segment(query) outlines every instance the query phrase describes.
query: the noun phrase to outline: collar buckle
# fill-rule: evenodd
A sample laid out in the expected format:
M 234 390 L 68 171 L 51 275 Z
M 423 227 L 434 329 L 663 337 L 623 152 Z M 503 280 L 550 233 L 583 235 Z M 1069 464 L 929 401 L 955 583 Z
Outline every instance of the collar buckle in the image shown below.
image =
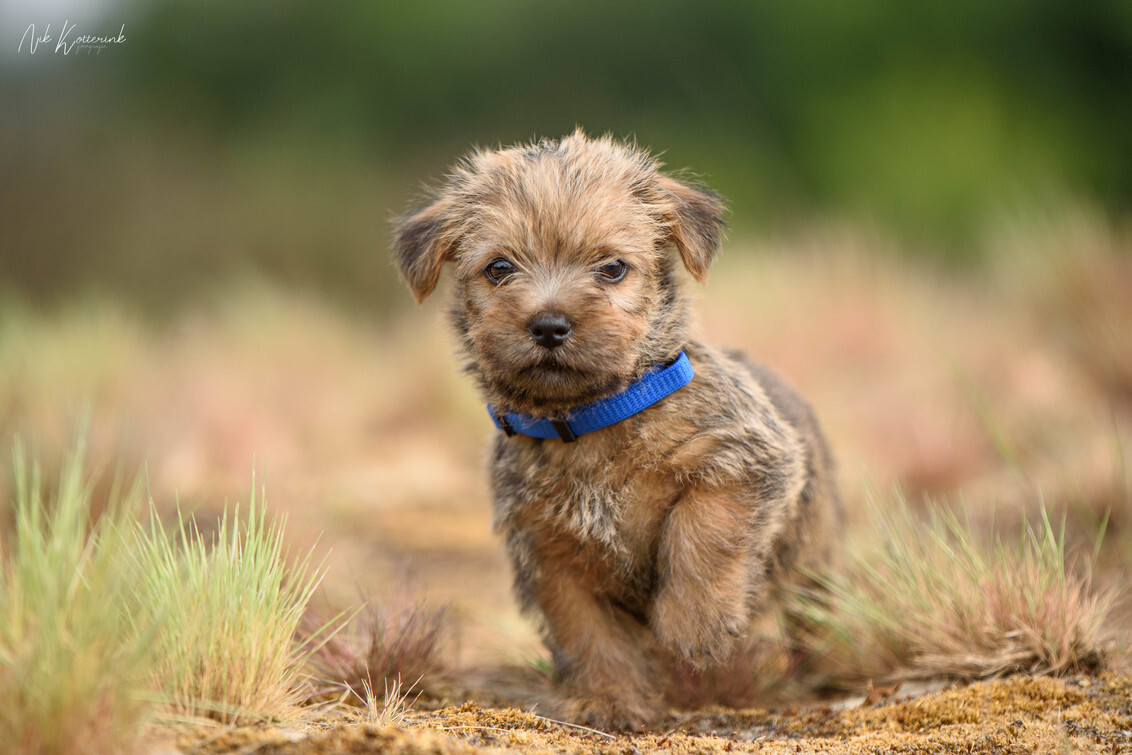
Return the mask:
M 551 419 L 551 424 L 561 440 L 565 443 L 575 442 L 577 437 L 567 422 L 561 419 Z
M 497 414 L 493 416 L 499 428 L 504 432 L 507 437 L 513 437 L 517 432 L 505 414 Z

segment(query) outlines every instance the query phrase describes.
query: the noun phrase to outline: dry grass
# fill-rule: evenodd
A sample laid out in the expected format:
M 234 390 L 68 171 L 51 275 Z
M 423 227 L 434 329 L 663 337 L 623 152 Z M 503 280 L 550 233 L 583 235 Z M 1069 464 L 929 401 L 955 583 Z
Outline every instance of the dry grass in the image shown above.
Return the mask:
M 0 730 L 6 753 L 99 753 L 131 750 L 149 709 L 142 698 L 155 626 L 131 620 L 123 608 L 131 603 L 136 574 L 128 556 L 133 546 L 128 524 L 130 509 L 141 500 L 137 490 L 116 489 L 109 498 L 107 515 L 91 522 L 91 488 L 86 474 L 84 450 L 81 444 L 65 461 L 57 490 L 47 493 L 37 464 L 29 463 L 18 444 L 13 463 L 15 484 L 15 532 L 7 548 L 0 537 Z
M 284 553 L 282 520 L 268 521 L 261 496 L 252 493 L 246 517 L 223 515 L 211 540 L 183 520 L 173 532 L 163 527 L 152 506 L 148 527 L 139 518 L 142 486 L 112 486 L 104 500 L 93 500 L 95 474 L 88 468 L 82 443 L 64 462 L 58 488 L 47 495 L 37 464 L 29 463 L 17 443 L 14 467 L 14 532 L 7 546 L 0 537 L 0 727 L 5 751 L 25 753 L 125 752 L 131 750 L 145 721 L 153 715 L 180 718 L 205 715 L 227 721 L 282 716 L 304 695 L 303 666 L 314 645 L 295 642 L 295 628 L 322 573 L 309 568 L 309 560 L 289 564 Z
M 223 513 L 213 538 L 205 537 L 194 523 L 181 520 L 173 531 L 166 529 L 151 509 L 150 527 L 138 529 L 142 544 L 141 583 L 137 586 L 139 607 L 168 628 L 154 638 L 154 687 L 162 692 L 168 711 L 179 716 L 206 716 L 229 722 L 247 718 L 276 717 L 291 712 L 304 695 L 300 673 L 323 633 L 315 632 L 303 644 L 295 641 L 296 630 L 323 572 L 310 568 L 310 556 L 289 564 L 283 546 L 283 518 L 268 521 L 262 489 L 257 497 L 254 481 L 245 517 Z
M 808 604 L 808 617 L 816 637 L 815 644 L 841 681 L 856 686 L 867 680 L 940 677 L 987 678 L 1014 672 L 1059 675 L 1100 670 L 1111 651 L 1111 636 L 1102 629 L 1114 596 L 1091 589 L 1091 564 L 1067 564 L 1064 525 L 1056 530 L 1043 507 L 1037 524 L 1024 523 L 1015 539 L 1005 538 L 991 526 L 982 538 L 973 533 L 971 523 L 948 509 L 928 505 L 926 521 L 916 515 L 899 494 L 891 506 L 873 508 L 872 521 L 879 540 L 873 548 L 857 552 L 841 575 L 824 581 L 830 593 Z
M 446 607 L 436 608 L 412 598 L 403 592 L 385 604 L 369 604 L 359 611 L 342 630 L 320 645 L 310 658 L 310 664 L 317 677 L 332 685 L 346 687 L 355 699 L 365 702 L 367 708 L 374 689 L 385 689 L 387 700 L 391 689 L 402 690 L 405 696 L 435 680 L 445 670 L 447 645 L 450 641 L 452 625 Z M 413 680 L 405 687 L 402 680 Z
M 368 681 L 362 681 L 362 694 L 358 694 L 351 687 L 351 692 L 366 712 L 365 722 L 384 728 L 396 726 L 404 722 L 410 703 L 408 699 L 409 690 L 405 689 L 399 679 L 393 680 L 386 679 L 383 683 L 384 694 L 381 698 L 375 694 L 372 687 Z
M 1107 395 L 1121 402 L 1132 402 L 1132 295 L 1132 226 L 1114 227 L 1080 207 L 1052 217 L 1027 219 L 1004 227 L 998 238 L 999 253 L 994 256 L 997 276 L 1004 280 L 1004 286 L 1032 312 L 1037 326 L 1045 330 Z

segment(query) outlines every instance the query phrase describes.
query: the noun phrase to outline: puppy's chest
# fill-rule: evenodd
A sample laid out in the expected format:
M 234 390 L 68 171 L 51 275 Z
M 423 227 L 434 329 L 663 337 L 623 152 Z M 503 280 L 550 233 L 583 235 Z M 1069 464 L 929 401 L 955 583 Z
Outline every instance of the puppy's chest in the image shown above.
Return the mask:
M 505 530 L 520 529 L 539 533 L 540 538 L 553 537 L 574 541 L 588 552 L 596 549 L 624 569 L 631 570 L 652 559 L 664 518 L 679 492 L 674 478 L 630 448 L 613 445 L 586 448 L 571 446 L 546 447 L 532 446 L 499 459 L 495 472 L 496 525 Z

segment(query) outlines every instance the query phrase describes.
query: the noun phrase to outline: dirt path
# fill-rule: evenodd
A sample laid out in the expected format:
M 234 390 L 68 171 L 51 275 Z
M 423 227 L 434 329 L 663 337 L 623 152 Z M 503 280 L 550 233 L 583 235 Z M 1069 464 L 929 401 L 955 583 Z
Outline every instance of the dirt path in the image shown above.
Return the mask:
M 572 728 L 514 708 L 485 708 L 474 703 L 409 714 L 398 726 L 385 728 L 339 717 L 296 727 L 251 727 L 231 730 L 184 733 L 167 732 L 157 751 L 207 754 L 248 753 L 310 755 L 317 753 L 475 753 L 479 752 L 668 753 L 756 752 L 775 753 L 1050 753 L 1059 752 L 1132 753 L 1132 677 L 1106 675 L 1099 678 L 1054 679 L 1021 677 L 951 687 L 908 700 L 885 699 L 838 710 L 822 707 L 798 711 L 716 710 L 670 716 L 665 731 L 640 735 L 612 735 Z

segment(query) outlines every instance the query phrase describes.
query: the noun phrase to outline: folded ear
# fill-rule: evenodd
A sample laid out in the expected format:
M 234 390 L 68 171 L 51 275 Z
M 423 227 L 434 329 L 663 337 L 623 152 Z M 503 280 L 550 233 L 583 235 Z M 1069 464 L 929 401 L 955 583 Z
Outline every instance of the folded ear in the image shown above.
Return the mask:
M 452 259 L 456 240 L 451 215 L 452 201 L 444 196 L 429 205 L 394 220 L 393 243 L 393 256 L 399 267 L 403 278 L 419 303 L 433 291 L 438 281 L 443 262 Z
M 670 240 L 677 248 L 686 267 L 695 279 L 702 283 L 706 281 L 708 269 L 719 248 L 722 232 L 725 227 L 723 217 L 725 202 L 723 197 L 703 187 L 689 185 L 663 174 L 659 179 L 661 191 L 670 199 L 671 205 L 668 216 Z

